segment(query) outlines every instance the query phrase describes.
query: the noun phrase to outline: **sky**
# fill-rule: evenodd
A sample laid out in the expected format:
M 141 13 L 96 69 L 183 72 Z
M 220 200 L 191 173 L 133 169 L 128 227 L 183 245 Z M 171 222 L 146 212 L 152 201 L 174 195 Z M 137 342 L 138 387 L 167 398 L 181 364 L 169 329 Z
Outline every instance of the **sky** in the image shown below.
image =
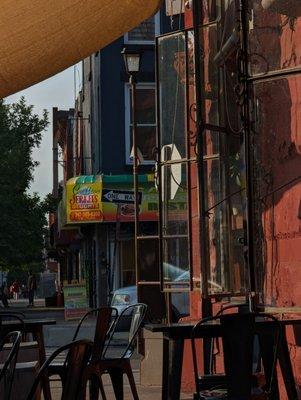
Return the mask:
M 18 101 L 21 96 L 25 96 L 27 103 L 34 106 L 34 112 L 42 116 L 43 109 L 47 109 L 49 114 L 49 125 L 47 129 L 43 134 L 43 138 L 39 149 L 34 149 L 33 158 L 41 164 L 36 169 L 34 175 L 34 181 L 31 186 L 30 192 L 37 192 L 41 198 L 52 191 L 52 108 L 65 109 L 74 108 L 75 93 L 78 92 L 80 84 L 80 66 L 76 65 L 76 74 L 74 74 L 74 66 L 46 80 L 27 89 L 10 96 L 5 99 L 6 104 Z M 76 76 L 76 81 L 74 84 L 74 75 Z

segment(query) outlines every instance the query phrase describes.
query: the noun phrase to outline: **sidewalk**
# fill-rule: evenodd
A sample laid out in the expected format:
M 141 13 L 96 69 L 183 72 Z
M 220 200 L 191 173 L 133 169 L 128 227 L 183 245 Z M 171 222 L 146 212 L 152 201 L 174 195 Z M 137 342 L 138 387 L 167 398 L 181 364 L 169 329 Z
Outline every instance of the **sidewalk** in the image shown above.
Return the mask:
M 139 384 L 139 373 L 137 370 L 134 374 L 136 382 L 138 394 L 140 400 L 161 400 L 161 387 L 151 387 L 143 386 Z M 104 389 L 108 400 L 116 400 L 110 380 L 109 375 L 103 375 L 103 379 Z M 51 386 L 51 390 L 53 395 L 53 400 L 60 400 L 61 387 L 59 382 L 52 382 Z M 133 400 L 126 376 L 124 379 L 124 400 Z M 192 394 L 181 394 L 181 400 L 192 400 Z M 87 393 L 87 400 L 89 399 L 89 395 Z

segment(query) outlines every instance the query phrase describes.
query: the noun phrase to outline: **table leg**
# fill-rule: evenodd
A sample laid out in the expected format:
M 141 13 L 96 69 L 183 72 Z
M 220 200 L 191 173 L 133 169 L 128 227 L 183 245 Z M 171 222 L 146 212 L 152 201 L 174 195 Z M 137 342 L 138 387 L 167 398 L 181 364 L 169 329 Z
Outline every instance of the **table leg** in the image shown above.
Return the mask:
M 162 387 L 162 400 L 180 400 L 181 381 L 182 369 L 183 357 L 184 343 L 184 339 L 179 339 L 175 340 L 164 338 L 163 341 L 163 364 Z
M 265 376 L 267 384 L 269 385 L 273 368 L 274 354 L 274 332 L 269 333 L 262 333 L 258 334 L 258 336 L 260 347 L 260 353 L 262 358 L 264 369 Z M 275 400 L 279 400 L 279 393 L 277 376 L 276 372 L 273 378 L 272 385 L 271 399 Z
M 46 355 L 44 341 L 43 331 L 43 327 L 38 325 L 32 333 L 33 335 L 33 339 L 37 341 L 38 345 L 39 353 L 39 361 L 41 367 L 43 364 L 46 360 Z M 43 376 L 42 386 L 45 400 L 51 400 L 51 396 L 49 379 L 47 375 Z
M 279 353 L 278 357 L 281 370 L 286 390 L 288 399 L 293 400 L 297 400 L 298 398 L 295 381 L 289 351 L 286 335 L 286 330 L 283 326 L 282 329 L 279 346 Z

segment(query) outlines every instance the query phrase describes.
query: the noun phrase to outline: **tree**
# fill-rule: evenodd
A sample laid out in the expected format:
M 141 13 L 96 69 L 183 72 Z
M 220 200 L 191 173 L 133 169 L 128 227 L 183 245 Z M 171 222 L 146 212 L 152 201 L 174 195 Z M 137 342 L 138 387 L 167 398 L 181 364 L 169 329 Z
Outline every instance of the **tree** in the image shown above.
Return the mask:
M 44 233 L 47 222 L 45 215 L 48 202 L 42 201 L 37 194 L 29 194 L 28 190 L 33 179 L 33 172 L 38 163 L 33 160 L 32 152 L 35 146 L 39 147 L 42 137 L 42 133 L 48 125 L 48 118 L 46 110 L 41 118 L 33 112 L 33 106 L 27 105 L 25 99 L 21 98 L 20 102 L 13 104 L 6 104 L 1 100 L 0 105 L 0 206 L 1 210 L 0 223 L 0 268 L 8 270 L 18 270 L 26 268 L 39 268 L 42 264 L 44 241 Z

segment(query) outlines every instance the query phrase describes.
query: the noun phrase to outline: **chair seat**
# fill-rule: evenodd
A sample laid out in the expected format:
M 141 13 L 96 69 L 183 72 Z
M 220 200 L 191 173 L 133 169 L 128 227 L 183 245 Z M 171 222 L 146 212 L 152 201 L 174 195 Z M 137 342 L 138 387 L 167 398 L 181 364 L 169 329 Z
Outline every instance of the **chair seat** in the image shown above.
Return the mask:
M 227 395 L 227 389 L 223 388 L 216 388 L 218 389 L 214 389 L 201 391 L 200 396 L 201 394 L 200 400 L 227 400 L 228 396 Z

